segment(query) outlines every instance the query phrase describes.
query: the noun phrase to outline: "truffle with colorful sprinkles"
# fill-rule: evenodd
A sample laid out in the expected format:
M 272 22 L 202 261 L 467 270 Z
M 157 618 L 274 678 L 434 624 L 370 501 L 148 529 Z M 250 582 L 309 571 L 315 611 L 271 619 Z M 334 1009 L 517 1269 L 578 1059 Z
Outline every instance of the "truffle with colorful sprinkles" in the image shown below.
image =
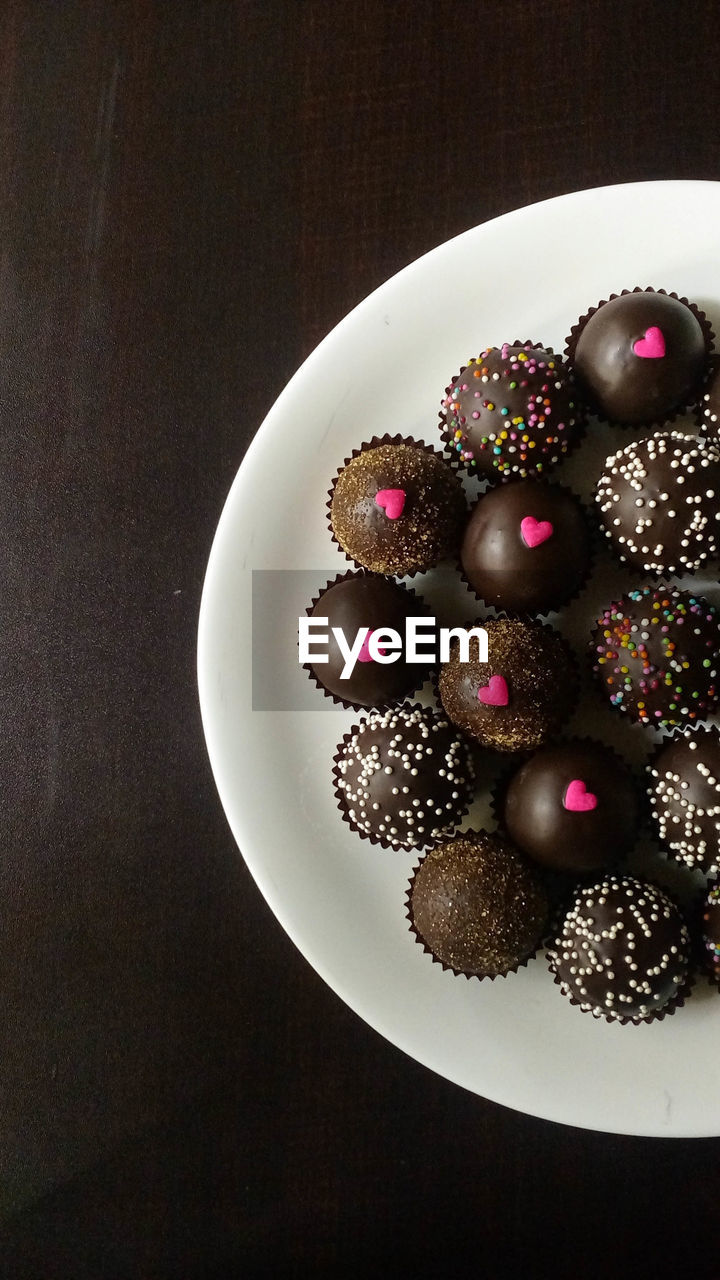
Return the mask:
M 387 847 L 423 848 L 453 833 L 467 810 L 473 792 L 474 770 L 469 748 L 442 714 L 416 705 L 373 714 L 346 734 L 338 748 L 333 771 L 336 796 L 343 817 L 357 833 Z
M 712 347 L 713 335 L 706 316 L 685 298 L 661 290 L 635 288 L 604 300 L 577 321 L 569 336 L 566 351 L 583 393 L 594 411 L 613 422 L 624 424 L 662 424 L 680 410 L 699 401 Z
M 608 875 L 596 884 L 579 890 L 546 956 L 563 994 L 582 1010 L 609 1021 L 642 1023 L 672 1010 L 679 1003 L 688 980 L 690 957 L 690 935 L 679 908 L 658 885 L 629 876 Z
M 607 608 L 597 621 L 591 644 L 593 669 L 612 705 L 639 723 L 666 729 L 691 725 L 713 711 L 717 705 L 720 634 L 716 612 L 705 598 L 677 589 L 646 586 L 632 590 Z
M 644 571 L 669 574 L 696 570 L 709 558 L 717 555 L 720 524 L 720 451 L 708 443 L 672 430 L 633 443 L 607 458 L 604 471 L 597 485 L 596 498 L 605 532 L 621 559 Z
M 564 639 L 553 629 L 535 622 L 499 618 L 485 620 L 482 624 L 488 635 L 488 663 L 473 660 L 473 644 L 471 640 L 467 661 L 463 661 L 458 637 L 451 641 L 449 661 L 442 665 L 438 678 L 438 691 L 446 715 L 465 733 L 486 747 L 503 752 L 529 751 L 539 746 L 555 733 L 574 707 L 577 690 L 577 671 L 572 653 Z
M 432 450 L 411 442 L 397 441 L 365 447 L 345 463 L 333 486 L 330 505 L 331 529 L 339 545 L 356 564 L 378 573 L 402 576 L 431 568 L 441 559 L 457 552 L 467 509 L 462 483 L 443 458 Z
M 540 943 L 548 915 L 547 897 L 541 878 L 509 841 L 493 833 L 471 831 L 430 851 L 413 873 L 408 894 L 408 918 L 417 940 L 434 959 L 457 974 L 479 978 L 504 976 L 530 957 Z
M 703 967 L 715 983 L 720 987 L 720 882 L 716 880 L 709 888 L 703 903 L 701 925 L 701 936 L 703 948 Z
M 692 869 L 698 868 L 707 873 L 720 869 L 720 732 L 715 728 L 706 727 L 687 733 L 668 742 L 648 765 L 650 781 L 648 789 L 652 816 L 660 840 L 672 858 Z
M 578 438 L 583 419 L 572 375 L 563 358 L 536 343 L 516 343 L 486 349 L 456 376 L 446 390 L 441 409 L 441 430 L 446 444 L 459 461 L 472 473 L 493 479 L 504 479 L 542 473 L 565 454 Z

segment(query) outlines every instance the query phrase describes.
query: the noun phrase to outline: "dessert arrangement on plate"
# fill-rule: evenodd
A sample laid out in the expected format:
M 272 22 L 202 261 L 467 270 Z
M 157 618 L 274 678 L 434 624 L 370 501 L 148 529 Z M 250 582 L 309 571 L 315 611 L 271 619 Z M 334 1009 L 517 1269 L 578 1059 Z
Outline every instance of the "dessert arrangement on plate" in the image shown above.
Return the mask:
M 710 325 L 698 305 L 661 289 L 635 288 L 600 302 L 573 324 L 563 357 L 534 341 L 518 340 L 487 348 L 454 375 L 441 398 L 440 430 L 444 453 L 399 434 L 361 442 L 333 480 L 327 512 L 330 534 L 352 564 L 309 603 L 309 618 L 327 620 L 327 660 L 306 663 L 321 695 L 363 714 L 337 746 L 331 774 L 340 817 L 362 840 L 420 854 L 397 914 L 407 916 L 408 936 L 451 974 L 492 981 L 544 956 L 561 996 L 597 1018 L 636 1025 L 672 1014 L 688 999 L 699 973 L 720 987 L 720 882 L 711 878 L 690 911 L 659 883 L 623 868 L 644 822 L 681 875 L 720 873 L 720 732 L 705 723 L 720 704 L 720 617 L 707 599 L 670 579 L 691 574 L 720 554 L 720 377 Z M 451 558 L 477 602 L 477 617 L 458 619 L 445 659 L 430 669 L 388 650 L 388 637 L 430 612 L 416 589 L 396 580 L 420 573 Z M 617 714 L 665 735 L 641 778 L 603 741 L 561 735 L 582 688 L 593 683 Z M 598 599 L 585 653 L 576 653 L 546 618 L 567 606 L 588 583 L 602 544 L 637 575 L 636 584 L 616 600 Z M 618 428 L 618 444 L 597 476 L 592 510 L 571 489 L 547 478 L 556 462 L 582 445 L 597 418 Z M 498 830 L 462 830 L 471 802 L 484 783 L 474 757 L 479 749 L 508 763 L 491 796 Z M 412 697 L 432 673 L 437 706 L 423 708 Z M 464 474 L 481 478 L 485 488 L 468 511 Z M 347 672 L 347 646 L 363 634 L 354 664 Z M 689 411 L 696 416 L 693 433 L 675 425 Z M 480 626 L 488 639 L 485 653 L 473 633 Z

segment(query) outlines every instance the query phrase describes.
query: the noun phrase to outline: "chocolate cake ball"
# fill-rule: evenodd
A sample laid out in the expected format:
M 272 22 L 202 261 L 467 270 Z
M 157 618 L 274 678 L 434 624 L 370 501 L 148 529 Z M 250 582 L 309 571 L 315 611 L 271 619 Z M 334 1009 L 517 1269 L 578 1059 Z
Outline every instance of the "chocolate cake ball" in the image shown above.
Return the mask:
M 558 935 L 546 955 L 563 993 L 584 1011 L 611 1021 L 648 1021 L 677 1002 L 677 998 L 687 980 L 690 955 L 690 935 L 679 909 L 659 886 L 628 876 L 607 875 L 602 881 L 580 890 L 566 915 Z
M 429 852 L 414 873 L 408 895 L 411 926 L 419 940 L 438 962 L 457 973 L 481 978 L 505 975 L 529 957 L 539 944 L 546 924 L 548 909 L 546 894 L 541 879 L 509 842 L 496 835 L 482 831 L 468 833 Z
M 717 706 L 720 635 L 716 611 L 703 597 L 673 588 L 657 588 L 647 586 L 633 590 L 609 606 L 597 622 L 591 645 L 595 674 L 612 704 L 636 722 L 661 728 L 685 726 L 703 718 Z
M 720 417 L 720 358 L 716 357 L 712 361 L 705 387 L 700 404 L 700 419 L 704 433 L 708 437 L 717 441 L 720 431 L 718 424 Z
M 495 488 L 480 497 L 468 520 L 461 548 L 461 563 L 466 578 L 479 597 L 489 605 L 515 613 L 542 614 L 561 607 L 579 589 L 590 567 L 590 537 L 581 504 L 568 489 L 533 479 L 524 479 Z
M 373 661 L 366 644 L 348 677 L 341 676 L 347 660 L 332 633 L 332 628 L 339 628 L 351 646 L 360 627 L 369 628 L 373 632 L 390 628 L 404 638 L 406 618 L 428 613 L 424 603 L 409 589 L 383 576 L 359 573 L 347 575 L 327 585 L 308 612 L 312 619 L 326 618 L 328 623 L 313 635 L 314 652 L 328 655 L 328 662 L 313 660 L 305 668 L 335 700 L 353 708 L 378 707 L 400 700 L 417 689 L 428 673 L 421 665 L 407 663 L 402 652 L 392 664 Z M 317 642 L 323 631 L 330 636 L 326 647 Z
M 704 903 L 702 912 L 701 935 L 703 950 L 703 967 L 716 984 L 720 987 L 720 882 L 716 881 L 709 888 Z
M 709 872 L 720 868 L 720 734 L 716 728 L 694 730 L 670 741 L 649 764 L 650 783 L 648 789 L 652 814 L 660 840 L 673 858 L 691 868 Z
M 418 706 L 376 712 L 346 734 L 338 748 L 333 772 L 336 796 L 344 818 L 355 831 L 387 847 L 422 848 L 453 833 L 467 810 L 473 793 L 474 771 L 470 751 L 445 717 L 432 710 Z
M 720 453 L 714 446 L 676 431 L 655 434 L 647 439 L 635 442 L 607 458 L 596 492 L 596 498 L 606 534 L 622 559 L 639 569 L 667 574 L 695 571 L 707 558 L 717 556 L 720 525 Z
M 582 739 L 543 747 L 514 774 L 506 788 L 501 808 L 503 822 L 510 836 L 520 849 L 534 860 L 551 869 L 581 874 L 603 869 L 616 862 L 630 851 L 637 835 L 639 816 L 636 789 L 629 770 L 615 752 L 598 742 Z
M 441 667 L 438 682 L 439 695 L 447 715 L 464 732 L 485 746 L 503 752 L 528 751 L 539 746 L 558 729 L 573 708 L 577 691 L 576 669 L 570 649 L 558 633 L 537 623 L 508 619 L 487 619 L 482 624 L 488 635 L 488 662 L 462 661 L 458 639 L 451 641 L 449 661 Z M 471 644 L 470 657 L 479 651 Z
M 500 347 L 491 347 L 485 350 L 453 379 L 442 402 L 441 430 L 448 445 L 471 472 L 495 479 L 504 479 L 542 473 L 568 451 L 577 437 L 583 420 L 572 375 L 564 360 L 549 349 L 530 343 L 504 344 Z
M 632 424 L 661 422 L 692 401 L 699 393 L 711 346 L 710 330 L 699 312 L 684 299 L 661 291 L 638 289 L 624 292 L 601 303 L 575 326 L 568 341 L 568 354 L 580 387 L 594 411 L 614 422 Z
M 358 564 L 378 573 L 402 576 L 430 568 L 444 557 L 457 552 L 467 509 L 461 481 L 439 455 L 418 445 L 407 443 L 386 443 L 364 449 L 349 461 L 339 474 L 333 488 L 330 510 L 331 531 L 346 554 Z

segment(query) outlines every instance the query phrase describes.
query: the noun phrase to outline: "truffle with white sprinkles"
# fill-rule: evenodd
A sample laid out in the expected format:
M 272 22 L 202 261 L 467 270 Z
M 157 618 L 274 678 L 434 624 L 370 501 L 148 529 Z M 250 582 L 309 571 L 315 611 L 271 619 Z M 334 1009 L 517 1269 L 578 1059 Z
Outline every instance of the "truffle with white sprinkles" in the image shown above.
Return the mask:
M 559 933 L 546 956 L 563 994 L 587 1013 L 613 1021 L 647 1022 L 677 1004 L 687 981 L 690 956 L 690 933 L 678 908 L 659 886 L 633 877 L 609 875 L 597 884 L 580 890 L 565 917 Z
M 345 736 L 337 751 L 334 767 L 335 790 L 342 816 L 357 833 L 387 847 L 423 848 L 453 833 L 467 810 L 473 792 L 474 770 L 469 748 L 444 717 L 435 711 L 415 705 L 372 714 Z
M 693 869 L 698 868 L 705 872 L 720 869 L 720 734 L 716 728 L 707 728 L 688 733 L 669 742 L 649 765 L 650 783 L 648 790 L 652 808 L 652 815 L 660 840 L 674 859 Z
M 596 496 L 605 532 L 621 559 L 642 570 L 661 574 L 694 571 L 709 558 L 717 555 L 720 526 L 720 452 L 713 444 L 673 431 L 666 431 L 633 443 L 607 458 L 604 471 L 598 482 Z

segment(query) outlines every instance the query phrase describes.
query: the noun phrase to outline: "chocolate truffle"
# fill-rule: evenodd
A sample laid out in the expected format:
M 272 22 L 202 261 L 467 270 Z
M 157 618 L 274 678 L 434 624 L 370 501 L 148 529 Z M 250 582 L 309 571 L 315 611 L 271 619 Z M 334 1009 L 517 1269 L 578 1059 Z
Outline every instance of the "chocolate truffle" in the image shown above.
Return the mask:
M 636 839 L 639 817 L 635 786 L 630 772 L 614 751 L 598 742 L 584 739 L 543 747 L 514 774 L 505 791 L 502 813 L 504 824 L 511 838 L 523 852 L 546 867 L 578 874 L 605 869 L 628 853 Z
M 360 628 L 369 628 L 370 633 L 390 629 L 404 637 L 407 618 L 427 613 L 424 603 L 409 589 L 383 576 L 352 572 L 327 585 L 307 613 L 314 619 L 327 618 L 327 625 L 312 634 L 313 652 L 329 656 L 326 663 L 313 658 L 305 667 L 318 683 L 337 701 L 355 708 L 378 707 L 401 700 L 420 686 L 427 674 L 426 667 L 406 662 L 402 651 L 393 663 L 381 663 L 373 660 L 365 643 L 350 675 L 343 679 L 346 658 L 332 633 L 332 628 L 340 628 L 348 645 L 352 645 Z M 319 637 L 325 631 L 329 637 L 326 647 L 320 644 Z
M 685 726 L 702 718 L 717 705 L 720 635 L 716 612 L 704 597 L 674 588 L 656 588 L 646 586 L 633 590 L 609 606 L 598 620 L 591 645 L 594 662 L 594 671 L 612 704 L 637 722 L 662 728 Z
M 631 424 L 663 422 L 699 394 L 711 343 L 709 328 L 701 322 L 698 311 L 685 300 L 662 291 L 636 289 L 612 296 L 579 321 L 568 340 L 568 353 L 581 389 L 594 411 L 614 422 Z
M 330 521 L 333 534 L 346 554 L 358 564 L 376 572 L 401 576 L 430 568 L 443 558 L 457 552 L 467 509 L 461 481 L 439 455 L 418 445 L 403 442 L 382 444 L 364 449 L 348 461 L 334 484 L 330 508 Z
M 470 515 L 461 547 L 461 563 L 466 578 L 479 597 L 489 605 L 514 613 L 541 614 L 561 607 L 579 589 L 590 567 L 590 537 L 581 504 L 568 489 L 531 479 L 524 479 L 495 488 L 480 497 Z
M 717 556 L 720 524 L 720 453 L 714 446 L 676 431 L 655 434 L 647 439 L 635 442 L 607 458 L 596 492 L 602 522 L 607 536 L 622 559 L 639 569 L 668 574 L 695 571 L 707 558 Z
M 716 881 L 708 889 L 703 905 L 701 916 L 701 936 L 703 951 L 702 961 L 703 967 L 716 984 L 720 987 L 720 882 Z
M 717 441 L 720 432 L 718 425 L 720 418 L 720 358 L 715 357 L 712 361 L 705 387 L 700 404 L 700 412 L 699 417 L 705 436 Z
M 652 814 L 660 840 L 673 858 L 691 868 L 709 872 L 720 868 L 720 734 L 716 728 L 696 730 L 674 739 L 664 746 L 649 766 L 650 782 L 648 790 Z
M 505 975 L 529 957 L 539 944 L 547 921 L 548 904 L 540 876 L 507 841 L 497 835 L 482 831 L 467 833 L 429 852 L 414 872 L 408 896 L 410 923 L 419 940 L 436 960 L 456 973 L 483 978 Z
M 600 882 L 580 890 L 565 917 L 557 937 L 546 955 L 563 993 L 584 1011 L 611 1021 L 646 1022 L 675 1003 L 687 980 L 690 954 L 689 932 L 679 909 L 659 886 L 632 877 L 608 875 Z
M 582 419 L 572 374 L 563 359 L 550 350 L 533 343 L 504 344 L 500 347 L 491 347 L 485 350 L 454 378 L 442 402 L 441 419 L 442 434 L 449 447 L 471 472 L 485 477 L 504 479 L 542 473 L 568 451 L 578 435 Z
M 440 713 L 419 706 L 403 707 L 373 714 L 345 735 L 336 755 L 334 770 L 335 789 L 341 814 L 355 831 L 387 847 L 421 848 L 453 833 L 466 812 L 473 792 L 474 771 L 469 748 Z
M 482 624 L 488 635 L 488 662 L 462 661 L 458 639 L 452 639 L 449 661 L 441 667 L 438 682 L 439 695 L 447 715 L 464 732 L 487 747 L 503 752 L 528 751 L 539 746 L 558 729 L 573 708 L 577 690 L 576 669 L 571 652 L 559 633 L 537 623 L 508 619 L 487 619 Z M 470 656 L 477 653 L 474 640 L 470 646 Z

